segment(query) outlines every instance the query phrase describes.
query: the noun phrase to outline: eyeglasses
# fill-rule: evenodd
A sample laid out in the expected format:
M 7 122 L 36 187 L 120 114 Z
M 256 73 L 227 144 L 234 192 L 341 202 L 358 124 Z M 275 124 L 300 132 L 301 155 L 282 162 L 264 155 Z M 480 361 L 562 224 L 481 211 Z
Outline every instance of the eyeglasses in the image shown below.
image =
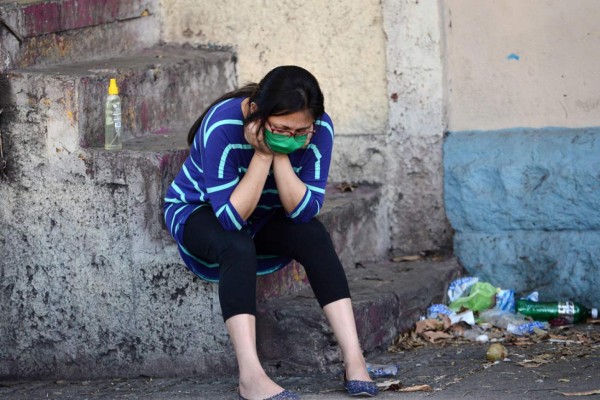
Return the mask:
M 288 136 L 288 138 L 292 137 L 296 138 L 300 136 L 305 136 L 309 134 L 315 134 L 314 123 L 313 123 L 310 128 L 304 128 L 299 130 L 293 131 L 276 127 L 271 124 L 271 123 L 267 121 L 270 129 L 269 130 L 275 134 Z

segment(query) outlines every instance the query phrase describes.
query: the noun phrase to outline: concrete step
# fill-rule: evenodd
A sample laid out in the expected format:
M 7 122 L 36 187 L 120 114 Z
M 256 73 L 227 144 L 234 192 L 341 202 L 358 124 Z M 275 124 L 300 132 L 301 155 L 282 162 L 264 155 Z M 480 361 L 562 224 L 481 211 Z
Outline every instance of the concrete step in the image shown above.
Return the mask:
M 114 56 L 152 46 L 160 41 L 160 22 L 158 16 L 158 0 L 113 0 L 107 1 L 85 0 L 39 0 L 37 1 L 5 1 L 0 3 L 0 16 L 11 29 L 0 29 L 0 42 L 4 50 L 1 70 L 40 65 L 49 65 L 70 62 L 83 59 L 93 59 Z
M 104 140 L 104 102 L 106 98 L 109 78 L 117 78 L 122 102 L 124 141 L 147 135 L 168 133 L 179 127 L 181 131 L 191 126 L 202 110 L 224 92 L 232 89 L 236 80 L 233 55 L 229 52 L 209 50 L 189 47 L 159 46 L 120 57 L 42 67 L 28 68 L 9 71 L 7 77 L 15 104 L 37 106 L 43 108 L 49 122 L 48 135 L 53 142 L 49 145 L 59 148 L 64 146 L 71 151 L 78 147 L 102 147 Z
M 443 302 L 448 284 L 464 272 L 454 257 L 443 261 L 424 261 L 405 263 L 383 262 L 362 264 L 348 271 L 348 276 L 359 338 L 365 354 L 376 353 L 387 348 L 396 336 L 408 330 L 423 315 L 430 304 Z M 326 372 L 339 371 L 341 363 L 341 355 L 334 336 L 310 289 L 293 295 L 260 304 L 257 320 L 257 341 L 262 360 L 272 373 L 287 374 L 321 371 Z

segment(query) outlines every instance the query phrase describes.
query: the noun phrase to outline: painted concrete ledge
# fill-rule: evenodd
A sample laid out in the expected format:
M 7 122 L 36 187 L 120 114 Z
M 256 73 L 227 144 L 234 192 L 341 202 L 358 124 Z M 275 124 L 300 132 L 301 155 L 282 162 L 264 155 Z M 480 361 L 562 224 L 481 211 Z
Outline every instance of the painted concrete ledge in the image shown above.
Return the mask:
M 453 132 L 447 135 L 444 145 L 445 201 L 447 216 L 456 232 L 454 240 L 455 254 L 470 273 L 492 282 L 496 285 L 521 291 L 540 289 L 543 298 L 561 298 L 568 297 L 586 302 L 590 305 L 600 304 L 600 296 L 597 291 L 600 266 L 600 254 L 598 250 L 600 242 L 600 127 L 580 129 L 556 128 L 532 129 L 517 129 L 481 132 Z

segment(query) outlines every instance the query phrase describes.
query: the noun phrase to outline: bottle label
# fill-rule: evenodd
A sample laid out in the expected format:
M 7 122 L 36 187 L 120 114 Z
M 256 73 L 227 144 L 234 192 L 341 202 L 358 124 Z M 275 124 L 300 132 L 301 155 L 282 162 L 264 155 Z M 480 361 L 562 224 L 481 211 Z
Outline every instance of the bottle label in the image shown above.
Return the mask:
M 115 128 L 117 129 L 121 128 L 121 109 L 120 104 L 115 103 L 113 106 L 113 119 Z
M 575 306 L 573 302 L 569 301 L 565 301 L 567 302 L 558 302 L 558 314 L 561 316 L 565 317 L 569 323 L 572 323 L 574 319 L 575 310 Z

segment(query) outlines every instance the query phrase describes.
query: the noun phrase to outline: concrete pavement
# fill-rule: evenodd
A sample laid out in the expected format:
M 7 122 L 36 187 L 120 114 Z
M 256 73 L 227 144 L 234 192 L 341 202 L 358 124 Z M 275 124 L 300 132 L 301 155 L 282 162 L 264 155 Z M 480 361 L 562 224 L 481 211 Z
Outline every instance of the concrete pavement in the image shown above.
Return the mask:
M 551 329 L 552 337 L 539 341 L 518 341 L 505 344 L 509 354 L 508 359 L 494 364 L 486 360 L 485 355 L 489 344 L 468 342 L 453 339 L 439 344 L 431 344 L 397 353 L 388 352 L 368 357 L 369 363 L 400 364 L 400 371 L 394 379 L 399 380 L 402 386 L 429 385 L 432 390 L 411 393 L 399 392 L 380 392 L 379 399 L 413 399 L 429 397 L 441 399 L 559 399 L 582 396 L 600 390 L 600 324 L 577 325 L 565 330 Z M 204 381 L 192 377 L 165 379 L 142 377 L 134 379 L 110 379 L 94 381 L 60 381 L 0 382 L 0 398 L 13 400 L 54 399 L 129 399 L 133 400 L 208 399 L 223 400 L 236 398 L 236 376 L 225 376 L 218 380 Z M 304 400 L 325 399 L 333 400 L 351 398 L 342 390 L 341 369 L 336 373 L 275 377 L 276 381 L 289 389 L 298 391 Z

